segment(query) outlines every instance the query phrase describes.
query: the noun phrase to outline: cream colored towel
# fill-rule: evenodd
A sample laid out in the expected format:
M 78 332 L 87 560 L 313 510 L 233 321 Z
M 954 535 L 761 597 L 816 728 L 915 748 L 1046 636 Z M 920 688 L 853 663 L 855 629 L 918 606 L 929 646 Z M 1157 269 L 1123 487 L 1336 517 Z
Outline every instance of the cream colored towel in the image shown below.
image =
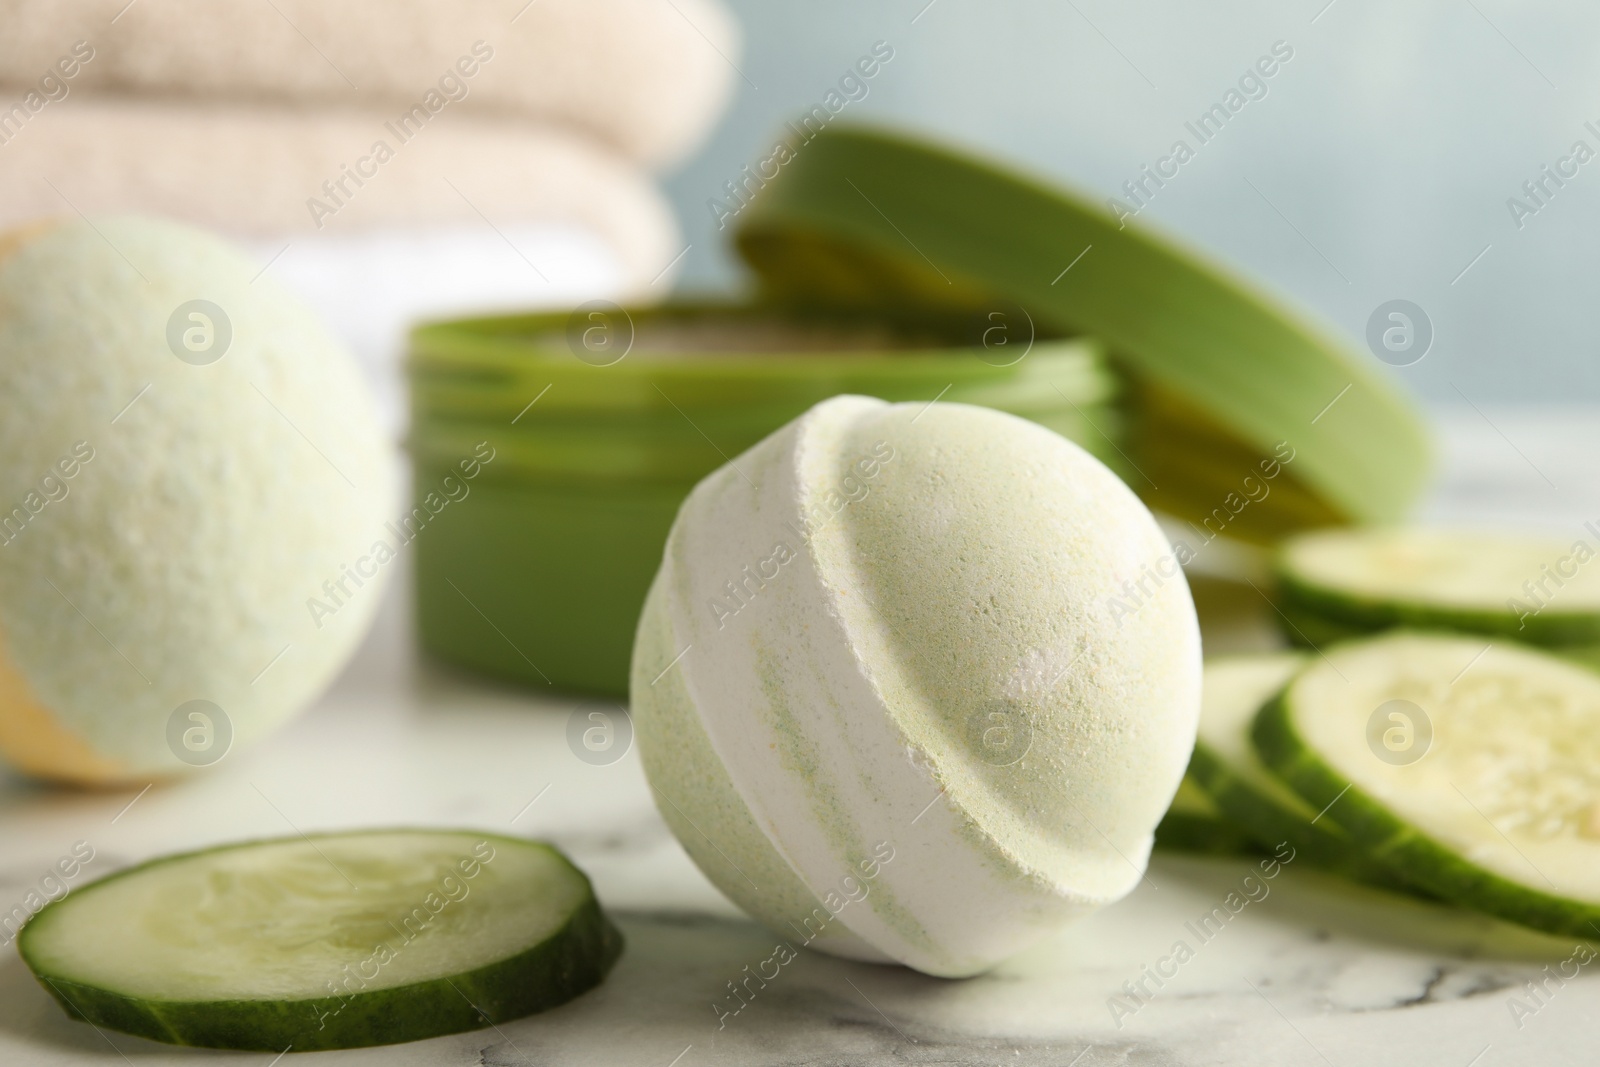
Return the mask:
M 522 116 L 581 129 L 647 166 L 669 165 L 696 147 L 726 103 L 738 56 L 738 33 L 719 0 L 136 0 L 0 0 L 0 84 L 24 89 L 50 77 L 78 41 L 93 52 L 71 79 L 61 79 L 69 91 L 93 88 L 143 94 L 365 108 L 390 118 L 437 101 L 464 115 Z
M 383 113 L 325 112 L 73 96 L 28 117 L 0 146 L 0 227 L 60 213 L 146 212 L 178 218 L 230 234 L 288 239 L 298 235 L 342 236 L 397 223 L 419 227 L 464 224 L 490 231 L 536 223 L 569 223 L 602 236 L 636 283 L 657 275 L 683 248 L 669 205 L 645 175 L 615 153 L 584 137 L 557 128 L 437 114 L 419 130 L 389 122 Z M 0 112 L 0 137 L 6 136 L 6 115 Z

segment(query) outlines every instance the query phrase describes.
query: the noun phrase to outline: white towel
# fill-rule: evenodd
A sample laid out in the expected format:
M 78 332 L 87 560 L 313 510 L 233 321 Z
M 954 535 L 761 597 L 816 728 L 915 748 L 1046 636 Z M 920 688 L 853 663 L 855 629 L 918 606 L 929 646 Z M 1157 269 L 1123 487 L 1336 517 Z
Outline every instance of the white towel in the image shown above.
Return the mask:
M 366 108 L 394 117 L 434 92 L 452 110 L 468 114 L 528 117 L 585 130 L 632 158 L 653 167 L 677 161 L 699 143 L 723 108 L 738 62 L 738 29 L 718 0 L 178 0 L 0 0 L 0 82 L 16 89 L 38 84 L 80 40 L 94 53 L 65 84 L 69 90 L 104 89 L 144 94 Z
M 466 225 L 488 233 L 531 224 L 570 224 L 597 234 L 614 250 L 632 288 L 650 281 L 683 250 L 676 223 L 662 195 L 641 171 L 596 142 L 560 129 L 439 113 L 419 130 L 396 126 L 381 113 L 302 111 L 291 109 L 70 96 L 32 115 L 6 133 L 5 114 L 0 111 L 0 194 L 0 228 L 45 215 L 139 211 L 178 218 L 233 235 L 288 239 L 296 235 L 353 235 L 374 227 Z

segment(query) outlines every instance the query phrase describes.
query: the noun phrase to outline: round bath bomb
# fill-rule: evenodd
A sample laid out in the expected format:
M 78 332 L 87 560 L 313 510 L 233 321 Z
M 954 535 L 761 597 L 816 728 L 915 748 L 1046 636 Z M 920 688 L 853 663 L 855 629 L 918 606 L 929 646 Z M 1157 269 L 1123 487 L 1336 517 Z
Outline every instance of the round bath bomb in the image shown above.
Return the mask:
M 268 732 L 310 701 L 342 665 L 369 623 L 393 551 L 376 551 L 395 490 L 391 451 L 354 362 L 305 309 L 227 244 L 203 233 L 155 219 L 51 221 L 0 236 L 0 754 L 30 775 L 86 783 L 138 780 L 211 763 Z
M 861 960 L 896 961 L 942 977 L 977 974 L 1078 917 L 1128 893 L 1142 877 L 1156 826 L 1180 783 L 1196 732 L 1201 676 L 1199 629 L 1186 583 L 1152 516 L 1111 472 L 1076 445 L 1033 423 L 991 410 L 956 404 L 898 404 L 846 395 L 822 403 L 702 481 L 680 509 L 640 623 L 630 681 L 635 727 L 659 809 L 693 859 L 717 886 L 786 941 Z

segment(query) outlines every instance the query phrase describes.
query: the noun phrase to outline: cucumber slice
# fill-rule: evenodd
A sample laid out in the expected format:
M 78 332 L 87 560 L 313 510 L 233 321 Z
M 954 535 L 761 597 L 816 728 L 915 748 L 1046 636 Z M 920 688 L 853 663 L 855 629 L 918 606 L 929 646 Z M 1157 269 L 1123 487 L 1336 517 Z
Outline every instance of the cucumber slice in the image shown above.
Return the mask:
M 1600 930 L 1600 676 L 1554 656 L 1510 643 L 1486 645 L 1481 637 L 1397 632 L 1339 646 L 1310 662 L 1257 718 L 1252 735 L 1263 760 L 1314 806 L 1322 808 L 1371 856 L 1446 899 L 1546 932 L 1594 938 Z
M 1403 883 L 1394 873 L 1367 858 L 1360 847 L 1326 814 L 1321 814 L 1267 768 L 1255 751 L 1249 734 L 1257 712 L 1270 701 L 1308 661 L 1304 655 L 1291 652 L 1220 658 L 1206 662 L 1198 737 L 1188 773 L 1210 796 L 1223 816 L 1246 830 L 1261 848 L 1273 849 L 1286 840 L 1305 861 L 1369 883 L 1397 889 Z
M 588 880 L 553 847 L 532 841 L 466 831 L 390 830 L 317 835 L 236 844 L 149 861 L 79 889 L 42 909 L 20 932 L 18 951 L 38 979 L 74 1019 L 173 1044 L 279 1052 L 345 1048 L 406 1041 L 477 1028 L 562 1004 L 600 983 L 621 952 L 621 936 L 600 911 Z
M 1167 850 L 1199 853 L 1211 855 L 1245 855 L 1261 851 L 1256 842 L 1242 827 L 1224 817 L 1214 802 L 1188 774 L 1184 776 L 1167 812 L 1154 831 L 1154 846 Z
M 1298 851 L 1314 851 L 1326 834 L 1310 824 L 1317 813 L 1301 797 L 1271 774 L 1256 756 L 1249 739 L 1249 728 L 1257 711 L 1283 687 L 1305 661 L 1299 653 L 1228 657 L 1205 662 L 1201 716 L 1195 748 L 1188 772 L 1222 812 L 1246 826 L 1259 842 L 1268 848 L 1289 839 Z M 1340 849 L 1340 841 L 1327 843 L 1330 850 Z
M 1276 564 L 1283 607 L 1311 641 L 1320 644 L 1310 631 L 1325 622 L 1335 631 L 1373 632 L 1398 626 L 1503 635 L 1543 647 L 1600 644 L 1600 564 L 1590 543 L 1419 528 L 1320 531 L 1293 538 L 1282 547 Z

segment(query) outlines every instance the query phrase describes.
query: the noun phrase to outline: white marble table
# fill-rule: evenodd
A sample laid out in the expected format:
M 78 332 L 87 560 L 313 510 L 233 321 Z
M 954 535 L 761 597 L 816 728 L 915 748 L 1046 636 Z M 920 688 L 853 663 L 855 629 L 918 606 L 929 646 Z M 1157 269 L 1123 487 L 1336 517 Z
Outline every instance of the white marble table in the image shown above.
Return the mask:
M 229 756 L 210 773 L 140 794 L 59 792 L 0 777 L 0 899 L 9 907 L 78 839 L 95 846 L 91 875 L 155 854 L 235 838 L 329 828 L 402 824 L 481 827 L 555 839 L 589 872 L 628 939 L 628 951 L 604 987 L 558 1010 L 491 1029 L 416 1043 L 304 1057 L 348 1064 L 448 1065 L 983 1064 L 1053 1065 L 1174 1064 L 1483 1065 L 1592 1063 L 1600 978 L 1586 973 L 1558 989 L 1519 1027 L 1507 1003 L 1546 964 L 1566 958 L 1573 947 L 1470 914 L 1350 886 L 1292 864 L 1268 884 L 1271 891 L 1203 943 L 1186 927 L 1220 903 L 1249 870 L 1249 862 L 1159 855 L 1136 893 L 985 977 L 956 983 L 804 953 L 722 1027 L 713 1007 L 745 966 L 770 955 L 773 937 L 738 914 L 694 869 L 654 811 L 635 752 L 606 767 L 581 763 L 565 744 L 566 718 L 575 703 L 476 682 L 415 661 L 403 589 L 394 589 L 378 628 L 341 680 L 314 710 L 262 748 Z M 1429 515 L 1569 530 L 1600 514 L 1600 410 L 1441 412 L 1448 464 Z M 68 1021 L 7 948 L 0 958 L 0 1065 L 271 1063 L 273 1056 L 178 1049 Z M 1107 1002 L 1183 939 L 1194 953 L 1135 1013 L 1113 1012 Z M 1245 612 L 1207 637 L 1213 647 L 1246 647 L 1271 639 L 1262 617 Z

